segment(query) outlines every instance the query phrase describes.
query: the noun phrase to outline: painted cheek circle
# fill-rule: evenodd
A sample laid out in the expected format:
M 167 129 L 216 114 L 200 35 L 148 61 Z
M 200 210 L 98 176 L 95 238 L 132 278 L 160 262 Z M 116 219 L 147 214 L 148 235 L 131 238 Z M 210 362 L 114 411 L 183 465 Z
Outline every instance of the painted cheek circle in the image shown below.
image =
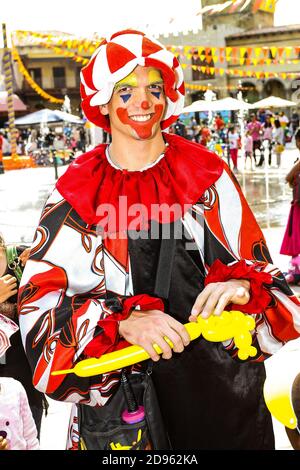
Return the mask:
M 153 116 L 147 121 L 135 121 L 129 118 L 126 108 L 117 108 L 116 112 L 121 122 L 126 125 L 130 125 L 135 131 L 139 137 L 145 139 L 151 137 L 153 125 L 160 120 L 163 112 L 163 105 L 159 104 L 160 105 L 155 105 L 154 110 Z

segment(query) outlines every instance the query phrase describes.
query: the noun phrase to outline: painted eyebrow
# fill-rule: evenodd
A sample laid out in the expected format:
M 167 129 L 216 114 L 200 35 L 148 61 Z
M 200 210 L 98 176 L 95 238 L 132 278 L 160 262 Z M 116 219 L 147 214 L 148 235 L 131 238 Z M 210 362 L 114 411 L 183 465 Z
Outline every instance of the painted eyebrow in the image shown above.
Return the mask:
M 119 89 L 128 87 L 132 88 L 136 88 L 136 87 L 129 83 L 123 83 L 121 84 L 116 84 L 114 88 L 114 90 L 119 90 Z
M 116 91 L 122 88 L 130 87 L 131 88 L 137 88 L 137 86 L 135 86 L 129 83 L 127 83 L 123 82 L 125 83 L 115 85 L 114 90 Z M 165 83 L 162 81 L 155 81 L 153 82 L 148 84 L 148 86 L 153 85 L 161 85 Z

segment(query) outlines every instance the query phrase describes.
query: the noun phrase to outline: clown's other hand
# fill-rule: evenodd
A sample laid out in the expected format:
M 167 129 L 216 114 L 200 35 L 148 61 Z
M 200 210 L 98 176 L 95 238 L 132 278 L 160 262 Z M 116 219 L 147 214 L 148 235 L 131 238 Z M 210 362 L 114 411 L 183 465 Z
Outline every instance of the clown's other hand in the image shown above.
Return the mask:
M 0 303 L 4 302 L 5 301 L 17 293 L 17 279 L 10 275 L 8 274 L 1 277 L 0 278 Z
M 191 311 L 191 316 L 189 317 L 189 321 L 196 321 L 199 314 L 200 314 L 202 318 L 207 318 L 212 314 L 220 316 L 226 306 L 230 303 L 241 305 L 244 305 L 248 303 L 250 299 L 249 288 L 250 290 L 250 282 L 243 279 L 232 279 L 227 281 L 208 284 L 198 296 Z
M 173 350 L 178 353 L 183 351 L 186 346 L 190 343 L 190 338 L 185 328 L 181 323 L 174 319 L 170 315 L 158 310 L 150 310 L 146 311 L 133 311 L 126 320 L 120 321 L 119 328 L 119 332 L 121 336 L 130 343 L 140 346 L 145 349 L 153 361 L 158 361 L 160 357 L 153 347 L 155 343 L 162 349 L 162 358 L 169 359 L 172 357 L 172 349 L 169 344 L 165 341 L 164 337 L 167 337 L 174 345 Z
M 27 248 L 20 254 L 19 258 L 23 267 L 24 267 L 28 259 L 30 254 L 31 248 Z
M 6 439 L 1 436 L 0 437 L 0 450 L 8 450 L 8 443 Z

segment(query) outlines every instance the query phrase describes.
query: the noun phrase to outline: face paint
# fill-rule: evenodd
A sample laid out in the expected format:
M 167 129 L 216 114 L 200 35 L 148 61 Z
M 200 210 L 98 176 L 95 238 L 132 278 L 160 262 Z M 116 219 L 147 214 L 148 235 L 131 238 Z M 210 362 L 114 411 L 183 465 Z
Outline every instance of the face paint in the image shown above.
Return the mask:
M 117 108 L 116 112 L 121 122 L 132 127 L 141 139 L 146 139 L 152 136 L 152 129 L 154 124 L 160 121 L 164 108 L 163 104 L 159 104 L 154 106 L 154 112 L 151 117 L 148 121 L 135 121 L 129 117 L 128 112 L 125 108 Z
M 149 109 L 151 106 L 151 104 L 147 101 L 146 100 L 141 103 L 141 108 L 145 110 Z
M 158 100 L 160 98 L 161 92 L 157 92 L 151 91 L 151 94 L 157 98 Z
M 163 83 L 162 80 L 160 73 L 157 69 L 151 69 L 150 71 L 149 69 L 148 75 L 149 83 L 154 85 L 155 84 L 161 84 Z M 161 92 L 159 91 L 151 91 L 151 94 L 157 98 L 158 99 L 160 98 Z
M 123 95 L 120 95 L 120 96 L 124 103 L 125 103 L 130 99 L 131 95 L 132 94 L 127 94 Z
M 116 83 L 114 90 L 114 91 L 118 91 L 120 89 L 128 87 L 137 87 L 138 83 L 137 77 L 135 73 L 133 71 L 132 73 L 128 75 L 128 76 Z M 124 94 L 120 94 L 120 97 L 123 101 L 125 103 L 132 97 L 131 93 L 127 93 L 125 92 Z

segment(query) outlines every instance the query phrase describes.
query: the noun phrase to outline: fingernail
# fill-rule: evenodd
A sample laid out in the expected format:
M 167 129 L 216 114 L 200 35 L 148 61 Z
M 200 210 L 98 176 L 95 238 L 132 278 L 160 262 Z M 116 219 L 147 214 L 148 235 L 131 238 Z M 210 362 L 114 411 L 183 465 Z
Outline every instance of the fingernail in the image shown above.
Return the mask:
M 209 313 L 204 311 L 203 311 L 201 315 L 201 317 L 206 319 L 207 318 L 209 317 Z
M 198 312 L 198 310 L 194 308 L 193 308 L 191 312 L 191 313 L 193 316 L 197 316 Z

